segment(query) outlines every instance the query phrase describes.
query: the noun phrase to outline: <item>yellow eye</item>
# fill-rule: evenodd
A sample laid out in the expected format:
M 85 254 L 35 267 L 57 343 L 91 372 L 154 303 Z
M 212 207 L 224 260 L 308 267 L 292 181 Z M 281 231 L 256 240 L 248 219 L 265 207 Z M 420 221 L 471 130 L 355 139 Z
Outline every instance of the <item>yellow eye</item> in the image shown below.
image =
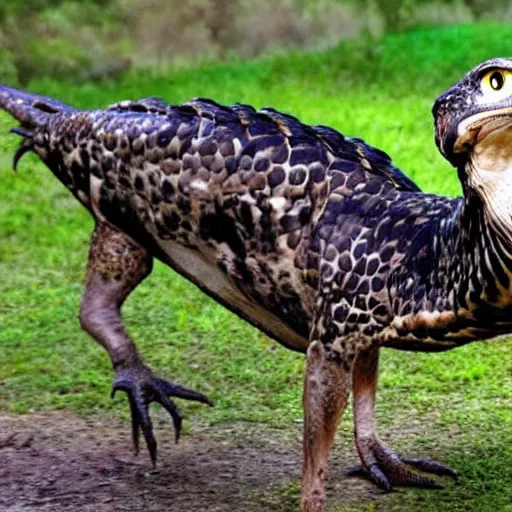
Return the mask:
M 492 89 L 497 91 L 501 89 L 502 89 L 503 86 L 505 82 L 505 78 L 501 72 L 498 71 L 494 71 L 489 78 L 489 83 Z
M 512 94 L 512 70 L 493 70 L 484 75 L 484 76 L 481 80 L 481 88 L 485 98 L 485 100 L 491 102 L 498 101 Z

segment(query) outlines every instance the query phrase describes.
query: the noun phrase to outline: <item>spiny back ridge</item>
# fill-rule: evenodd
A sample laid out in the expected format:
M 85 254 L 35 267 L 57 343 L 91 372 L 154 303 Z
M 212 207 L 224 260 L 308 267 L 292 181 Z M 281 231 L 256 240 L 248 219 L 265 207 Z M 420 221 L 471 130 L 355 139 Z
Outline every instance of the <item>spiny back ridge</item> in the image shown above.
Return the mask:
M 162 115 L 171 115 L 176 112 L 182 115 L 197 116 L 208 119 L 220 124 L 239 123 L 247 129 L 250 137 L 268 136 L 281 134 L 288 138 L 292 146 L 300 144 L 309 144 L 316 145 L 320 143 L 339 159 L 358 163 L 362 160 L 368 162 L 368 171 L 381 175 L 393 182 L 396 187 L 402 190 L 419 191 L 419 187 L 403 173 L 393 165 L 390 157 L 384 152 L 368 145 L 362 139 L 346 137 L 335 129 L 323 125 L 311 126 L 303 123 L 294 116 L 280 112 L 270 107 L 265 107 L 258 111 L 253 106 L 242 104 L 235 104 L 228 106 L 221 105 L 211 99 L 198 97 L 182 105 L 170 105 L 162 99 L 157 97 L 149 97 L 133 101 L 127 100 L 109 106 L 107 110 L 113 110 L 121 112 L 144 112 Z

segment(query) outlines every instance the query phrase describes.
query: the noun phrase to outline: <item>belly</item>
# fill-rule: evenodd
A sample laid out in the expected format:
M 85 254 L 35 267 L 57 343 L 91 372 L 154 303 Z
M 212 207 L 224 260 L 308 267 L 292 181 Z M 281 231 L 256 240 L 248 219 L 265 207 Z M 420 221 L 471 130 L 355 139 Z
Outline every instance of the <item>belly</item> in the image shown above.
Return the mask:
M 193 248 L 187 247 L 176 241 L 159 239 L 154 233 L 155 238 L 165 257 L 164 262 L 183 276 L 198 286 L 201 290 L 239 316 L 288 348 L 302 352 L 306 351 L 308 344 L 307 335 L 290 326 L 287 321 L 285 307 L 271 311 L 265 303 L 254 298 L 260 293 L 251 293 L 250 289 L 246 291 L 226 271 L 222 270 L 218 263 L 223 257 L 222 251 L 214 250 L 210 247 L 199 246 Z M 303 318 L 302 322 L 309 323 L 309 318 Z M 308 313 L 302 312 L 306 317 Z
M 186 197 L 186 209 L 176 204 L 154 205 L 145 197 L 134 194 L 119 194 L 106 190 L 99 179 L 91 178 L 92 208 L 97 218 L 104 219 L 117 227 L 151 252 L 156 257 L 192 282 L 204 292 L 245 320 L 290 349 L 302 352 L 307 350 L 310 325 L 315 300 L 314 289 L 305 284 L 300 271 L 295 264 L 295 251 L 286 245 L 287 234 L 278 234 L 279 217 L 273 209 L 269 214 L 270 224 L 264 229 L 255 229 L 243 236 L 239 220 L 233 210 L 218 212 L 214 194 L 201 194 L 197 190 Z M 273 237 L 269 243 L 269 232 Z

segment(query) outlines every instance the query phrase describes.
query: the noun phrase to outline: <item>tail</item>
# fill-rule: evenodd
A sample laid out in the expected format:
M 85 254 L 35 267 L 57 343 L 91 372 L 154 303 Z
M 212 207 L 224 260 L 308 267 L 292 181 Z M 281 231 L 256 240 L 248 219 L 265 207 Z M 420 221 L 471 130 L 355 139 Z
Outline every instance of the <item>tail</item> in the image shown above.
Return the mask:
M 10 131 L 23 137 L 23 141 L 13 157 L 13 168 L 16 170 L 17 165 L 22 156 L 29 151 L 33 150 L 37 134 L 43 133 L 48 126 L 52 117 L 58 113 L 74 111 L 74 109 L 59 101 L 39 95 L 29 93 L 2 85 L 0 85 L 0 108 L 6 111 L 20 123 L 20 127 L 14 128 Z

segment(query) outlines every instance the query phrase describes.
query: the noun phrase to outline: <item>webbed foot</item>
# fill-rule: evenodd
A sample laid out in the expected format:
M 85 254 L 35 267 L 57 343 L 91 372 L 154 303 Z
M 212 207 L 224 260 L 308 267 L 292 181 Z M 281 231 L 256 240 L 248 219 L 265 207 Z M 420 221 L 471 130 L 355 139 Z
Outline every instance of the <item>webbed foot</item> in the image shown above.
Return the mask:
M 156 402 L 162 405 L 170 415 L 174 425 L 176 442 L 178 441 L 181 431 L 182 419 L 177 407 L 169 397 L 176 397 L 200 402 L 213 406 L 212 402 L 203 394 L 154 376 L 152 372 L 146 365 L 140 363 L 129 367 L 121 367 L 116 370 L 111 396 L 114 397 L 118 390 L 125 391 L 128 396 L 131 412 L 132 435 L 135 452 L 139 453 L 139 444 L 140 430 L 142 430 L 153 465 L 156 465 L 157 445 L 149 413 L 148 407 L 151 402 Z
M 357 446 L 363 465 L 351 468 L 347 472 L 347 476 L 358 476 L 366 478 L 374 482 L 377 486 L 386 491 L 392 491 L 393 486 L 405 486 L 434 489 L 442 489 L 443 485 L 431 478 L 417 472 L 415 470 L 440 476 L 447 476 L 457 479 L 458 475 L 454 470 L 443 464 L 430 459 L 414 459 L 399 456 L 377 439 L 373 437 L 368 439 L 356 441 Z

